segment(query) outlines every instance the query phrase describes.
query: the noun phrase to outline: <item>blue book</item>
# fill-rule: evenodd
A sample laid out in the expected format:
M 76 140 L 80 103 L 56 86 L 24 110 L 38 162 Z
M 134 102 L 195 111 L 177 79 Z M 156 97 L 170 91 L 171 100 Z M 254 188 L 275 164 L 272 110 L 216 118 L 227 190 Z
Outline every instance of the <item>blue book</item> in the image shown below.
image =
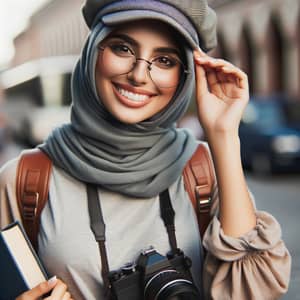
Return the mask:
M 48 278 L 45 270 L 42 265 L 29 240 L 22 226 L 19 222 L 15 222 L 4 228 L 0 233 L 0 300 L 13 300 L 22 293 L 34 287 Z

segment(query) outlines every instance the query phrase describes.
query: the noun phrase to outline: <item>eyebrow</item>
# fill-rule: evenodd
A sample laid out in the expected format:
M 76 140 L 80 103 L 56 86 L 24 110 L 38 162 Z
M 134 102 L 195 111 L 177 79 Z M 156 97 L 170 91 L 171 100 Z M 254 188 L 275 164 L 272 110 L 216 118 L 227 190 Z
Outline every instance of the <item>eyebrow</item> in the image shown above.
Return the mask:
M 112 35 L 111 34 L 110 38 L 119 38 L 132 45 L 136 47 L 137 47 L 140 45 L 136 40 L 125 34 L 117 33 Z M 181 55 L 180 51 L 176 48 L 172 47 L 156 47 L 158 48 L 154 48 L 154 52 L 158 52 L 162 53 L 171 54 L 169 53 L 176 54 L 179 58 Z

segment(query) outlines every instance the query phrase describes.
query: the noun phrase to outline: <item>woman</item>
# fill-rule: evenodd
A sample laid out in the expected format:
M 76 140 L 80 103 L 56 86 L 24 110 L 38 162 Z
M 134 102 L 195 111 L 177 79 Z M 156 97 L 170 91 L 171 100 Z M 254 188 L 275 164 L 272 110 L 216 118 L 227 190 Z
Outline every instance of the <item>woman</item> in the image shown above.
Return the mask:
M 48 154 L 54 164 L 47 204 L 43 211 L 39 236 L 39 254 L 49 274 L 58 276 L 19 296 L 17 300 L 36 299 L 50 291 L 51 295 L 46 299 L 107 299 L 108 278 L 103 275 L 103 259 L 90 227 L 86 183 L 96 184 L 106 228 L 106 250 L 109 269 L 113 271 L 141 257 L 141 251 L 153 246 L 156 252 L 165 256 L 170 249 L 168 236 L 160 215 L 159 199 L 163 191 L 168 191 L 175 214 L 176 237 L 179 248 L 192 260 L 191 275 L 192 296 L 183 299 L 198 299 L 202 293 L 206 299 L 276 299 L 287 290 L 290 268 L 290 256 L 280 236 L 280 226 L 273 217 L 264 212 L 256 211 L 247 187 L 241 165 L 238 126 L 249 97 L 247 76 L 240 70 L 226 61 L 209 57 L 205 52 L 216 45 L 216 21 L 214 12 L 208 7 L 206 1 L 103 1 L 87 0 L 83 9 L 85 19 L 91 31 L 73 75 L 72 88 L 73 101 L 71 124 L 55 130 L 40 148 Z M 215 166 L 218 184 L 213 201 L 220 204 L 217 210 L 214 206 L 215 216 L 207 230 L 203 241 L 207 254 L 204 261 L 195 215 L 181 178 L 183 168 L 197 147 L 197 143 L 187 130 L 175 129 L 174 124 L 184 113 L 189 103 L 195 85 L 199 120 L 205 131 Z M 17 160 L 7 164 L 1 171 L 1 227 L 17 218 L 14 189 Z M 146 288 L 138 285 L 133 290 Z

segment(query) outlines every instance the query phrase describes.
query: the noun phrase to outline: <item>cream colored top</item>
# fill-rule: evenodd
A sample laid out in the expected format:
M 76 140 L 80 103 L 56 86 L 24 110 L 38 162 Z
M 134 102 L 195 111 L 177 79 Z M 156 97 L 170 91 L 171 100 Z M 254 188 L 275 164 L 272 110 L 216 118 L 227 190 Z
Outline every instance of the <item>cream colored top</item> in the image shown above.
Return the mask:
M 176 214 L 175 222 L 178 245 L 193 261 L 192 274 L 197 286 L 202 281 L 207 299 L 265 300 L 277 299 L 287 290 L 290 274 L 291 258 L 281 238 L 281 227 L 269 213 L 257 211 L 257 227 L 240 238 L 233 238 L 224 235 L 217 217 L 218 196 L 217 187 L 214 194 L 212 213 L 214 217 L 206 232 L 203 243 L 208 252 L 202 269 L 201 246 L 195 215 L 181 177 L 169 188 L 171 200 Z M 39 255 L 50 275 L 56 275 L 66 282 L 74 299 L 100 300 L 104 299 L 102 281 L 100 271 L 101 267 L 98 246 L 90 229 L 85 185 L 54 166 L 50 182 L 50 198 L 42 213 L 39 240 Z M 110 270 L 118 269 L 126 263 L 135 260 L 142 249 L 153 246 L 164 256 L 170 248 L 166 231 L 160 216 L 158 196 L 148 199 L 138 199 L 99 189 L 99 194 L 106 226 L 107 248 Z M 20 220 L 15 193 L 15 179 L 17 159 L 4 165 L 0 173 L 0 224 L 2 228 L 14 220 Z

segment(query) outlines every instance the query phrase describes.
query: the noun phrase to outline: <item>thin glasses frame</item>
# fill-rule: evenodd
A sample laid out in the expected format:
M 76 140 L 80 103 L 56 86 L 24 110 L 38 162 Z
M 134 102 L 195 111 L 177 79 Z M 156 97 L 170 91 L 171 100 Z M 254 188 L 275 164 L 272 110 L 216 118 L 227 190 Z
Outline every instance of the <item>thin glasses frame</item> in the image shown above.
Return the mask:
M 131 72 L 135 68 L 138 61 L 144 61 L 148 64 L 147 68 L 149 72 L 149 75 L 152 81 L 157 85 L 164 88 L 170 88 L 177 85 L 182 81 L 185 76 L 184 75 L 190 74 L 190 72 L 186 67 L 184 63 L 178 58 L 174 58 L 181 66 L 182 69 L 180 77 L 177 83 L 172 86 L 161 86 L 155 82 L 157 81 L 155 79 L 154 81 L 151 75 L 152 66 L 155 61 L 158 58 L 153 58 L 152 60 L 148 60 L 137 56 L 131 49 L 127 49 L 129 50 L 131 54 L 127 56 L 129 58 L 131 57 L 135 59 L 135 62 L 133 63 L 131 68 L 127 71 L 123 73 L 117 74 L 120 75 L 127 74 Z M 111 46 L 110 45 L 98 45 L 98 50 L 102 51 L 106 50 L 104 49 Z M 124 56 L 125 59 L 126 56 Z

